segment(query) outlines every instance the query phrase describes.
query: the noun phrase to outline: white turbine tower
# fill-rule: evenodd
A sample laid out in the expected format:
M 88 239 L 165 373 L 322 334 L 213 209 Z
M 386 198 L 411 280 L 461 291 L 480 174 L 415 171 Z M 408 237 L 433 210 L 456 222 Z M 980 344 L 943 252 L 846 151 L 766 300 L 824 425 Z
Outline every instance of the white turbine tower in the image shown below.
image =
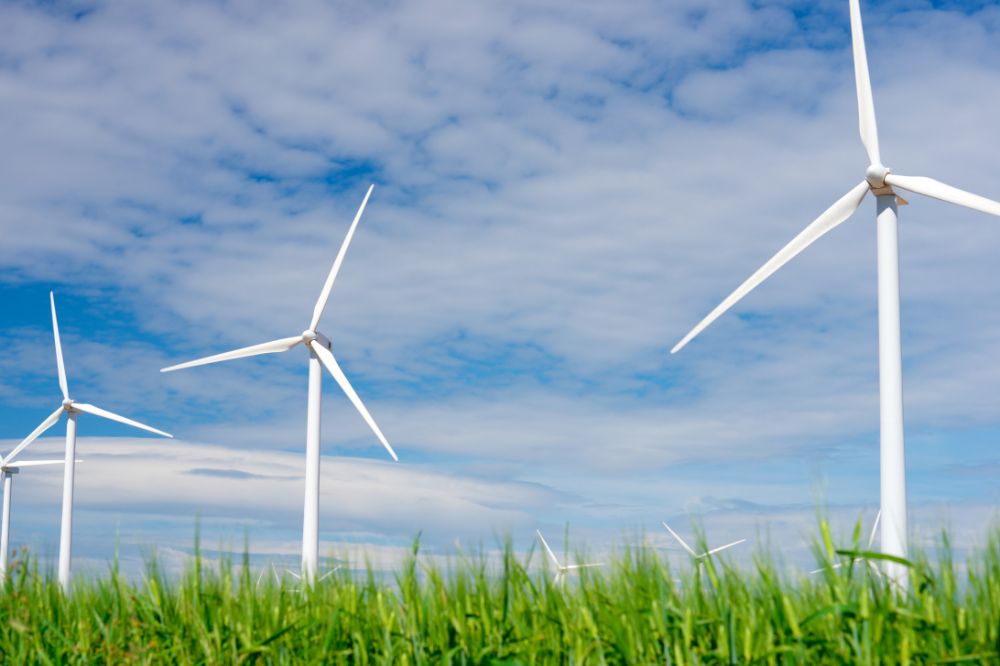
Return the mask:
M 745 538 L 711 549 L 703 553 L 699 554 L 689 545 L 664 521 L 662 524 L 667 530 L 681 546 L 693 559 L 698 560 L 706 558 L 714 554 L 745 542 Z
M 64 479 L 58 572 L 60 584 L 67 593 L 70 588 L 70 575 L 72 540 L 72 517 L 75 471 L 76 423 L 78 413 L 84 413 L 94 415 L 163 436 L 173 438 L 170 434 L 89 404 L 76 402 L 70 398 L 53 295 L 50 291 L 50 299 L 59 383 L 63 398 L 62 404 L 8 455 L 5 460 L 13 460 L 15 456 L 51 427 L 57 423 L 63 413 L 68 415 L 64 464 Z
M 15 474 L 19 473 L 20 469 L 26 467 L 43 466 L 59 464 L 63 464 L 65 460 L 41 460 L 13 461 L 11 456 L 0 460 L 0 476 L 2 476 L 3 494 L 2 515 L 0 515 L 0 582 L 6 574 L 8 565 L 10 526 L 10 517 L 12 497 L 12 479 Z
M 265 354 L 284 352 L 302 344 L 309 350 L 305 487 L 302 555 L 302 571 L 307 581 L 314 581 L 319 553 L 318 529 L 320 454 L 320 411 L 323 367 L 330 373 L 394 460 L 398 461 L 398 457 L 353 388 L 331 352 L 331 341 L 316 329 L 347 250 L 374 186 L 368 190 L 340 248 L 315 306 L 308 328 L 298 335 L 235 350 L 164 368 L 160 372 L 167 372 L 212 363 Z
M 824 212 L 751 276 L 700 322 L 671 351 L 675 353 L 752 290 L 819 238 L 848 219 L 858 208 L 869 190 L 877 197 L 878 326 L 879 332 L 881 513 L 883 520 L 881 535 L 882 552 L 900 557 L 907 557 L 907 530 L 900 331 L 897 203 L 907 203 L 895 195 L 894 187 L 991 214 L 1000 216 L 1000 203 L 963 191 L 930 178 L 898 175 L 882 164 L 879 147 L 861 18 L 858 0 L 850 0 L 852 38 L 861 138 L 870 163 L 863 180 Z M 887 572 L 897 584 L 906 585 L 906 569 L 902 564 L 886 563 Z
M 593 563 L 570 565 L 562 565 L 547 543 L 540 530 L 535 530 L 546 552 L 556 568 L 557 572 L 553 582 L 554 586 L 560 584 L 560 582 L 565 583 L 566 574 L 573 571 L 585 568 L 604 566 L 604 563 Z

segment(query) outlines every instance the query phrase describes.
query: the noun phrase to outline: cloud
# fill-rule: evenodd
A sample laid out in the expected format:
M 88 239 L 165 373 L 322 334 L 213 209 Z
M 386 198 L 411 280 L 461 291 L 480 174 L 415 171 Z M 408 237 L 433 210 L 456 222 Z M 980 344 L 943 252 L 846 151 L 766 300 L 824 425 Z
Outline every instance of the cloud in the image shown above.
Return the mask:
M 0 258 L 7 309 L 0 355 L 0 427 L 12 442 L 32 428 L 58 401 L 44 292 L 56 288 L 73 396 L 165 428 L 213 454 L 144 443 L 132 454 L 108 460 L 128 489 L 92 496 L 105 509 L 135 493 L 161 524 L 185 546 L 194 509 L 230 517 L 251 508 L 295 526 L 297 464 L 304 428 L 305 359 L 303 351 L 162 375 L 156 370 L 174 362 L 297 333 L 305 327 L 330 263 L 369 181 L 377 185 L 321 323 L 341 364 L 404 460 L 405 473 L 383 464 L 378 444 L 331 383 L 324 404 L 324 445 L 353 473 L 332 482 L 334 505 L 349 504 L 348 488 L 370 499 L 336 524 L 358 535 L 411 534 L 416 524 L 434 515 L 439 542 L 469 529 L 577 522 L 595 538 L 688 506 L 746 517 L 758 504 L 768 516 L 810 504 L 824 478 L 832 503 L 872 503 L 877 496 L 877 382 L 872 203 L 773 278 L 675 357 L 666 352 L 700 317 L 863 175 L 844 3 L 697 1 L 568 6 L 552 2 L 473 5 L 443 0 L 346 7 L 323 3 L 135 6 L 96 3 L 82 11 L 17 3 L 0 7 L 0 127 L 8 128 L 0 161 Z M 994 499 L 987 480 L 964 487 L 938 467 L 992 461 L 987 441 L 999 430 L 994 403 L 1000 322 L 985 305 L 996 299 L 996 226 L 974 214 L 917 198 L 901 213 L 906 402 L 913 501 L 972 503 L 975 492 Z M 997 11 L 895 6 L 864 7 L 883 150 L 896 172 L 929 175 L 992 197 L 996 164 Z M 80 433 L 102 438 L 126 431 L 88 420 Z M 152 482 L 141 449 L 171 478 Z M 275 540 L 294 545 L 294 531 L 273 527 Z
M 287 534 L 291 543 L 300 543 L 295 535 L 301 526 L 303 462 L 301 454 L 266 451 L 236 451 L 218 446 L 180 441 L 91 437 L 79 439 L 77 450 L 82 461 L 76 469 L 75 509 L 81 541 L 92 545 L 83 552 L 93 557 L 96 543 L 103 543 L 102 555 L 110 558 L 116 535 L 134 546 L 191 547 L 196 517 L 202 522 L 205 541 L 211 543 L 222 534 L 234 539 L 234 521 L 248 531 L 254 554 L 276 534 Z M 369 538 L 376 533 L 384 543 L 406 542 L 421 530 L 432 543 L 449 542 L 457 536 L 489 538 L 494 531 L 528 530 L 533 523 L 532 511 L 553 500 L 556 492 L 539 484 L 494 480 L 465 471 L 460 475 L 431 464 L 401 466 L 361 459 L 323 457 L 321 487 L 321 533 L 325 549 L 334 548 L 336 543 Z M 15 529 L 44 515 L 57 513 L 63 479 L 55 466 L 19 475 L 16 486 Z M 41 530 L 41 538 L 27 539 L 40 551 L 55 550 L 58 540 L 57 519 Z M 59 457 L 62 443 L 46 438 L 27 451 L 31 456 Z M 138 525 L 123 533 L 114 526 L 135 521 Z M 167 534 L 155 534 L 155 525 L 172 524 Z M 101 514 L 107 518 L 94 523 Z

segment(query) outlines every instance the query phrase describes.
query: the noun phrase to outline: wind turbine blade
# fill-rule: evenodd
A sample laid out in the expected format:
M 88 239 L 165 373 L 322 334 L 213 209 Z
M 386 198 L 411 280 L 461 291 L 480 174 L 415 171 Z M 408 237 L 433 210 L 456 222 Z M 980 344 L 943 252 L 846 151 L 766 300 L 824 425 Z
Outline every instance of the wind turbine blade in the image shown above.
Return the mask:
M 394 460 L 398 462 L 398 457 L 351 385 L 331 352 L 322 345 L 311 341 L 310 347 L 330 373 L 361 415 Z
M 50 291 L 50 300 L 57 364 L 59 385 L 64 399 L 69 399 L 68 384 L 65 369 L 60 337 L 54 300 L 54 293 Z
M 671 535 L 677 540 L 684 550 L 685 550 L 693 557 L 699 557 L 695 552 L 665 521 L 661 522 Z
M 890 173 L 885 178 L 885 182 L 893 186 L 906 190 L 990 214 L 1000 216 L 1000 203 L 965 191 L 948 185 L 934 179 L 926 177 L 916 177 L 899 175 Z
M 40 425 L 14 448 L 10 454 L 3 459 L 5 464 L 13 459 L 16 455 L 40 436 L 57 422 L 65 409 L 61 406 L 43 421 Z
M 231 351 L 218 354 L 163 368 L 159 371 L 167 372 L 219 362 L 265 354 L 284 352 L 290 350 L 302 341 L 301 336 L 295 336 L 250 346 Z
M 90 404 L 73 402 L 72 409 L 82 412 L 87 413 L 143 430 L 166 437 L 173 438 L 171 434 L 154 428 L 128 418 L 113 413 Z
M 18 461 L 3 466 L 7 468 L 18 468 L 40 466 L 62 464 L 65 462 L 62 458 L 57 460 L 40 460 Z M 79 463 L 84 461 L 78 459 L 74 462 Z
M 746 539 L 741 539 L 713 549 L 712 549 L 703 554 L 702 557 L 706 557 L 708 556 L 727 549 L 736 545 L 738 545 L 746 541 Z
M 542 535 L 540 530 L 536 529 L 536 533 L 541 541 L 542 545 L 550 558 L 556 567 L 561 570 L 563 569 L 554 553 L 551 549 Z
M 867 543 L 867 548 L 870 549 L 873 545 L 879 524 L 881 515 L 881 509 L 879 509 L 871 529 L 869 537 Z
M 310 325 L 310 330 L 315 330 L 319 323 L 329 297 L 335 279 L 339 271 L 348 247 L 371 194 L 375 185 L 371 185 L 368 190 L 341 246 L 315 306 L 313 316 Z
M 868 155 L 870 163 L 876 165 L 881 164 L 876 121 L 862 22 L 859 4 L 859 0 L 850 0 L 850 12 L 853 54 L 859 115 L 859 126 L 861 139 Z
M 702 331 L 751 291 L 819 238 L 849 218 L 858 207 L 870 188 L 867 181 L 863 181 L 846 194 L 818 217 L 732 293 L 672 348 L 671 353 L 676 353 Z

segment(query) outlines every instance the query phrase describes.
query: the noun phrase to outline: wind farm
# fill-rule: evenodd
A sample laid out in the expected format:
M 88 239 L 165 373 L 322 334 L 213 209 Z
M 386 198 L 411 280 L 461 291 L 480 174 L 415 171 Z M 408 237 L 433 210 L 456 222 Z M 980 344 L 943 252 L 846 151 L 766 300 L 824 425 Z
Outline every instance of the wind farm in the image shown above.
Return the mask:
M 1000 660 L 1000 503 L 996 441 L 1000 433 L 996 248 L 1000 81 L 1000 23 L 984 3 L 706 0 L 589 5 L 395 3 L 356 7 L 311 1 L 245 7 L 165 1 L 151 6 L 0 4 L 0 127 L 8 128 L 0 170 L 0 412 L 0 482 L 0 659 L 3 663 L 670 664 L 993 664 Z M 329 377 L 338 395 L 322 400 Z

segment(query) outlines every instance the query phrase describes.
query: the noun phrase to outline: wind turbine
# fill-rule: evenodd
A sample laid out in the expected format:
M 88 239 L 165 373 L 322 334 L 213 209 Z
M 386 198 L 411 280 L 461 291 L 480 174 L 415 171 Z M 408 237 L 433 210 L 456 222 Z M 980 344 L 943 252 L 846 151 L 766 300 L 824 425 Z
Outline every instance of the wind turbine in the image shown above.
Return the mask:
M 0 580 L 6 575 L 8 565 L 11 503 L 12 499 L 12 479 L 15 474 L 19 473 L 20 469 L 25 467 L 44 466 L 64 463 L 64 460 L 31 460 L 15 462 L 10 455 L 0 461 L 0 476 L 2 476 L 3 492 L 2 514 L 0 514 Z
M 714 548 L 700 554 L 696 553 L 693 548 L 686 543 L 665 521 L 662 523 L 667 530 L 681 546 L 695 560 L 700 560 L 727 549 L 745 542 L 745 538 Z
M 94 415 L 169 438 L 174 437 L 168 433 L 86 403 L 77 402 L 70 398 L 54 301 L 54 294 L 50 291 L 50 299 L 59 383 L 63 398 L 62 404 L 16 447 L 5 460 L 13 460 L 18 453 L 58 422 L 63 413 L 67 413 L 66 445 L 64 463 L 64 478 L 58 574 L 60 584 L 67 593 L 70 588 L 70 572 L 72 541 L 72 516 L 75 472 L 76 422 L 78 414 L 83 413 Z
M 319 583 L 325 580 L 342 568 L 342 565 L 337 565 L 316 579 L 316 582 Z M 280 586 L 283 574 L 279 574 L 275 564 L 271 561 L 270 566 L 276 585 Z M 301 582 L 302 578 L 301 574 L 286 568 L 283 573 L 292 576 L 295 581 Z M 258 588 L 263 580 L 266 571 L 266 567 L 259 572 L 256 585 Z
M 881 517 L 881 510 L 879 510 L 872 525 L 866 545 L 866 550 L 871 550 L 877 532 Z M 876 577 L 880 577 L 881 575 L 875 563 L 870 560 L 865 559 L 865 561 L 872 570 Z M 844 565 L 841 561 L 831 566 L 832 569 L 839 569 Z M 821 568 L 810 571 L 810 574 L 818 574 L 825 570 L 825 568 Z M 856 562 L 864 558 L 853 558 L 852 563 Z
M 312 318 L 307 329 L 298 335 L 231 351 L 164 368 L 160 372 L 165 372 L 257 355 L 284 352 L 302 344 L 309 350 L 305 487 L 302 556 L 302 571 L 307 581 L 314 581 L 319 554 L 318 528 L 320 454 L 320 413 L 323 367 L 330 373 L 393 459 L 398 462 L 398 457 L 353 388 L 331 352 L 331 342 L 317 328 L 348 247 L 373 189 L 373 184 L 368 190 L 345 237 L 314 308 Z
M 565 585 L 565 578 L 566 574 L 572 571 L 585 568 L 604 566 L 604 563 L 593 563 L 570 565 L 562 565 L 547 543 L 540 530 L 535 530 L 544 548 L 557 570 L 556 576 L 553 581 L 553 585 L 557 585 L 561 582 Z
M 897 204 L 908 203 L 895 195 L 894 187 L 991 214 L 1000 216 L 1000 203 L 967 192 L 926 177 L 897 175 L 882 164 L 860 10 L 858 0 L 850 0 L 852 42 L 861 138 L 870 163 L 862 181 L 832 205 L 751 276 L 700 322 L 671 351 L 675 353 L 752 290 L 819 238 L 848 219 L 858 208 L 869 190 L 877 198 L 878 323 L 880 395 L 880 463 L 881 511 L 883 518 L 881 537 L 881 552 L 905 558 L 907 554 L 907 529 L 900 331 Z M 896 584 L 906 585 L 906 568 L 900 564 L 887 562 L 887 572 Z

